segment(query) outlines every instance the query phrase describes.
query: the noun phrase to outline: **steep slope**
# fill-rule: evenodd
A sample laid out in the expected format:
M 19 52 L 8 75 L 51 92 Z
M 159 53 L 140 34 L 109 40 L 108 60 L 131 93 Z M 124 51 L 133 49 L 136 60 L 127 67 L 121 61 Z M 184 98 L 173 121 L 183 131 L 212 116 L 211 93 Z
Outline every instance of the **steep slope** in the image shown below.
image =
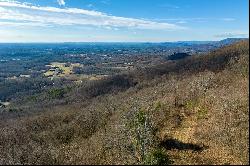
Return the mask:
M 43 108 L 31 107 L 22 107 L 35 110 L 43 109 L 44 113 L 7 120 L 0 122 L 0 164 L 248 164 L 249 116 L 249 106 L 248 102 L 249 90 L 249 50 L 248 41 L 244 41 L 220 49 L 203 56 L 194 56 L 179 61 L 169 62 L 153 67 L 141 69 L 99 82 L 92 83 L 76 89 L 70 92 L 62 99 L 67 104 L 54 106 L 49 105 Z

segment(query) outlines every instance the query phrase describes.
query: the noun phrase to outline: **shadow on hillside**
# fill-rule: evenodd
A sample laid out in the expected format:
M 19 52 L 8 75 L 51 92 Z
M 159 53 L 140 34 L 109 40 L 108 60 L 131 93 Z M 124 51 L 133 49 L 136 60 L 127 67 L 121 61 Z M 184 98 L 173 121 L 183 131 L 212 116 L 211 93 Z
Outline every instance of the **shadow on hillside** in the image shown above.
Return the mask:
M 208 146 L 200 145 L 189 143 L 184 143 L 178 140 L 174 139 L 168 139 L 160 143 L 160 147 L 161 146 L 167 149 L 168 150 L 176 149 L 179 150 L 186 150 L 201 151 L 208 148 Z

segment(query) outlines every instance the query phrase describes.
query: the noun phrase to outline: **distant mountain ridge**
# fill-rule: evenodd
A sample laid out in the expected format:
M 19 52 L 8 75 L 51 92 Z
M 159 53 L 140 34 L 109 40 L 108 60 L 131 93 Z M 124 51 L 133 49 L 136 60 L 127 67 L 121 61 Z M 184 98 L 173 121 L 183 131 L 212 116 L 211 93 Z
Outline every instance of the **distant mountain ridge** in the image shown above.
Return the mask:
M 105 44 L 103 45 L 110 44 L 130 44 L 134 45 L 139 44 L 149 44 L 147 45 L 154 44 L 192 44 L 190 45 L 197 44 L 209 44 L 220 43 L 231 44 L 242 40 L 246 40 L 249 38 L 228 38 L 218 41 L 182 41 L 178 41 L 160 42 L 34 42 L 28 43 L 30 42 L 24 43 L 26 42 L 14 43 L 0 43 L 0 45 L 36 45 L 44 45 L 51 44 L 55 45 L 62 44 L 74 44 L 79 45 L 83 44 L 90 45 L 99 45 Z
M 224 39 L 218 42 L 218 44 L 225 45 L 229 45 L 234 43 L 237 42 L 244 40 L 247 40 L 249 38 L 227 38 L 225 39 Z
M 228 38 L 218 41 L 185 41 L 169 42 L 164 42 L 164 44 L 178 44 L 183 45 L 183 44 L 187 45 L 191 45 L 198 44 L 198 45 L 203 44 L 212 44 L 219 45 L 217 44 L 224 45 L 233 44 L 233 43 L 244 40 L 246 40 L 249 38 Z

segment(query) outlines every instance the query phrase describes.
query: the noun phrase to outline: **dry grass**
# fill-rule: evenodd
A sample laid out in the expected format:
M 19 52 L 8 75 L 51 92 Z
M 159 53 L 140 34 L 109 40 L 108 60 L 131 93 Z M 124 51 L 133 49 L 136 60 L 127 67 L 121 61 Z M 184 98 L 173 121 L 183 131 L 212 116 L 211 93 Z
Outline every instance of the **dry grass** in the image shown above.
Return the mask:
M 204 57 L 197 57 L 149 69 L 129 75 L 119 76 L 92 84 L 77 90 L 77 96 L 79 103 L 68 103 L 68 105 L 45 108 L 43 114 L 29 116 L 6 120 L 0 124 L 0 164 L 164 164 L 248 164 L 249 116 L 249 106 L 248 102 L 249 90 L 249 69 L 249 50 L 248 41 L 223 48 Z M 88 99 L 88 104 L 81 102 L 81 96 L 84 100 Z

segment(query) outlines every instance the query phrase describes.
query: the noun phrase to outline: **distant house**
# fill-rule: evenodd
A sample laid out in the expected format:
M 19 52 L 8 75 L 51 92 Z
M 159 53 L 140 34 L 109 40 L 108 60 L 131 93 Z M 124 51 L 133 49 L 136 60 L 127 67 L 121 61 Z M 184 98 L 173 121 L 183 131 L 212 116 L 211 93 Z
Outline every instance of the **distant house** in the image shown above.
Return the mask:
M 11 104 L 8 102 L 1 102 L 0 100 L 0 108 L 5 108 L 9 105 Z
M 22 75 L 22 74 L 18 77 L 26 78 L 30 78 L 32 76 L 28 75 Z
M 58 75 L 62 73 L 62 72 L 63 71 L 58 68 L 56 68 L 54 72 L 54 75 Z

